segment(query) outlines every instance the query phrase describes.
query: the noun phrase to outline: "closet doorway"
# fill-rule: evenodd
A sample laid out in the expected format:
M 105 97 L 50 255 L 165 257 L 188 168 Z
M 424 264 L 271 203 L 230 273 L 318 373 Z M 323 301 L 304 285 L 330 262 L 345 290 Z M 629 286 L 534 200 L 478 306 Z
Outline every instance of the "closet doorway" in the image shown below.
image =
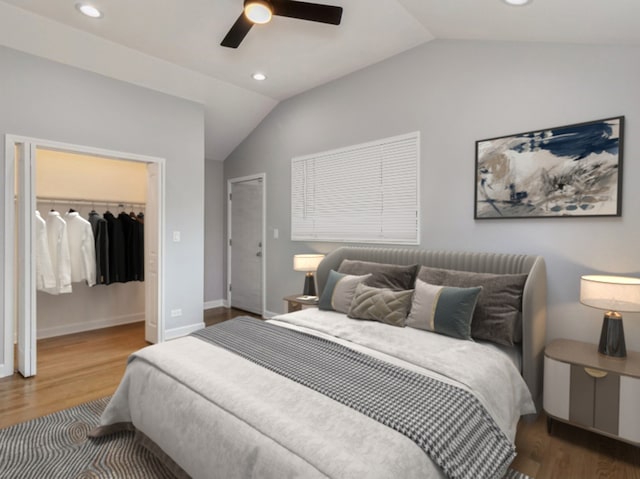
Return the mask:
M 4 252 L 5 268 L 3 329 L 5 333 L 4 362 L 0 377 L 14 374 L 14 338 L 17 330 L 17 348 L 18 370 L 24 377 L 35 376 L 37 355 L 36 344 L 37 335 L 36 326 L 36 240 L 35 213 L 36 207 L 58 203 L 62 209 L 77 204 L 78 209 L 91 207 L 110 209 L 144 206 L 144 282 L 132 286 L 144 300 L 143 313 L 145 324 L 145 340 L 152 343 L 161 342 L 164 338 L 164 328 L 162 311 L 162 220 L 164 213 L 164 159 L 36 139 L 7 135 L 5 153 L 5 179 L 15 178 L 14 182 L 6 180 L 5 203 L 5 232 L 15 231 L 16 235 L 5 235 L 5 248 Z M 84 193 L 76 191 L 65 200 L 46 195 L 40 198 L 37 186 L 37 158 L 46 152 L 52 155 L 75 157 L 87 156 L 87 163 L 92 157 L 97 161 L 132 165 L 143 171 L 141 190 L 147 189 L 142 201 L 126 201 L 132 198 L 120 198 L 107 194 L 108 198 L 99 197 L 99 188 L 91 189 L 90 185 L 96 186 L 107 179 L 86 177 L 86 184 L 90 189 Z M 90 290 L 85 283 L 77 287 L 81 294 Z M 104 289 L 105 294 L 113 295 L 114 289 L 107 293 L 109 286 L 93 286 Z M 59 184 L 65 184 L 65 177 L 51 179 Z M 94 329 L 101 326 L 97 323 L 86 329 Z M 65 327 L 56 326 L 61 331 L 64 335 Z
M 231 307 L 257 314 L 263 315 L 265 304 L 264 286 L 265 282 L 265 214 L 265 173 L 228 180 L 227 184 L 228 198 L 228 287 L 229 303 Z

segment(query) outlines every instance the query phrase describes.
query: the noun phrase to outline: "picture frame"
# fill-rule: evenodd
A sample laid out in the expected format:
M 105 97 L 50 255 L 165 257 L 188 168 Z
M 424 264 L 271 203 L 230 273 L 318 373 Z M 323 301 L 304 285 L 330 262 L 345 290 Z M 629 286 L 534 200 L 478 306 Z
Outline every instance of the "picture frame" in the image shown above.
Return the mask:
M 624 116 L 609 118 L 476 141 L 474 219 L 621 216 Z

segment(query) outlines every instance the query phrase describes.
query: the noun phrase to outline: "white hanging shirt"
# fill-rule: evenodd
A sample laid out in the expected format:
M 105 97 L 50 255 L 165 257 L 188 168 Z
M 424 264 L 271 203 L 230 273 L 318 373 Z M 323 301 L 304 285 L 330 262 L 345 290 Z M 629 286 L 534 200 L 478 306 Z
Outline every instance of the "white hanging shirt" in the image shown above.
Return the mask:
M 41 216 L 37 209 L 35 212 L 36 238 L 36 289 L 42 291 L 46 289 L 52 289 L 56 287 L 56 278 L 50 256 L 46 222 Z
M 94 237 L 91 225 L 88 221 L 81 217 L 78 212 L 70 212 L 65 214 L 65 220 L 67 224 L 67 231 L 69 246 L 71 269 L 71 282 L 77 282 L 86 281 L 89 286 L 96 285 L 96 266 L 95 243 Z
M 69 248 L 66 223 L 57 211 L 50 211 L 47 215 L 46 223 L 49 248 L 49 252 L 56 280 L 56 286 L 53 288 L 46 288 L 45 291 L 51 294 L 71 293 L 71 268 Z

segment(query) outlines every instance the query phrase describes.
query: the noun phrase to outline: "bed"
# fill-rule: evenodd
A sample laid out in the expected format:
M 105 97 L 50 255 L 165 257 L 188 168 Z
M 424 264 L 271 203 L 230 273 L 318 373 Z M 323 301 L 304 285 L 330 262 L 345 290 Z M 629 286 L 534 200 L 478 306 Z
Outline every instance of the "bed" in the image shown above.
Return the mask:
M 209 478 L 390 478 L 501 477 L 512 459 L 516 425 L 522 415 L 535 413 L 541 395 L 542 365 L 546 316 L 546 276 L 544 259 L 530 255 L 429 251 L 417 249 L 341 247 L 328 254 L 319 266 L 317 277 L 320 305 L 314 308 L 277 316 L 267 321 L 244 318 L 228 321 L 190 336 L 145 348 L 132 355 L 119 387 L 103 414 L 95 437 L 125 428 L 135 429 L 143 443 L 163 458 L 178 477 Z M 502 307 L 503 293 L 519 280 L 516 314 L 509 313 L 511 345 L 482 338 L 455 337 L 472 333 L 470 315 L 482 309 L 478 299 L 492 289 L 494 304 L 482 304 L 482 308 Z M 488 335 L 505 334 L 494 324 L 490 324 Z M 411 289 L 387 282 L 410 281 Z M 424 322 L 423 311 L 431 311 L 430 321 Z M 426 399 L 427 388 L 437 394 Z

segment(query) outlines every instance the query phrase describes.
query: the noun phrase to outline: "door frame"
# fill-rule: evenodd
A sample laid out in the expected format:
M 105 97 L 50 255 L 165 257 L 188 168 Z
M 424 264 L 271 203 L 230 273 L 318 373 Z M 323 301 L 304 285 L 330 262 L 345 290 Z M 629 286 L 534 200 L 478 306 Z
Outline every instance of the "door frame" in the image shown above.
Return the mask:
M 267 255 L 266 232 L 266 173 L 258 173 L 256 174 L 233 178 L 227 180 L 227 237 L 226 245 L 227 253 L 227 274 L 226 289 L 228 306 L 231 307 L 232 295 L 232 289 L 230 289 L 232 284 L 232 247 L 230 247 L 232 236 L 232 199 L 231 195 L 233 187 L 233 184 L 256 180 L 261 180 L 262 184 L 262 222 L 261 229 L 262 255 L 261 259 L 262 263 L 261 280 L 261 305 L 262 315 L 264 316 L 266 309 L 266 261 Z
M 16 302 L 24 299 L 16 297 L 17 280 L 23 278 L 31 284 L 20 289 L 30 291 L 34 298 L 30 321 L 23 325 L 19 323 L 18 330 L 23 329 L 28 343 L 26 376 L 35 375 L 36 369 L 36 346 L 35 269 L 35 247 L 33 241 L 28 241 L 35 235 L 35 222 L 32 210 L 25 213 L 24 224 L 25 228 L 24 237 L 18 239 L 30 254 L 26 254 L 25 264 L 20 266 L 20 272 L 14 263 L 15 245 L 14 235 L 7 235 L 6 232 L 14 230 L 16 218 L 14 201 L 19 195 L 25 197 L 25 204 L 36 205 L 35 182 L 35 168 L 27 168 L 28 177 L 21 179 L 21 187 L 25 190 L 15 191 L 16 146 L 21 145 L 29 153 L 24 159 L 34 166 L 36 149 L 40 148 L 101 157 L 109 159 L 142 162 L 148 164 L 154 164 L 157 171 L 157 204 L 153 207 L 157 221 L 157 230 L 156 234 L 158 255 L 157 308 L 158 313 L 156 342 L 163 342 L 165 334 L 163 296 L 164 286 L 164 247 L 165 183 L 165 158 L 142 155 L 10 134 L 5 134 L 5 183 L 4 206 L 4 226 L 5 236 L 3 256 L 4 264 L 4 278 L 3 293 L 4 297 L 3 326 L 5 337 L 3 362 L 0 366 L 0 378 L 14 374 L 14 318 L 16 311 Z M 28 212 L 30 219 L 25 218 Z M 145 322 L 149 320 L 145 314 Z

